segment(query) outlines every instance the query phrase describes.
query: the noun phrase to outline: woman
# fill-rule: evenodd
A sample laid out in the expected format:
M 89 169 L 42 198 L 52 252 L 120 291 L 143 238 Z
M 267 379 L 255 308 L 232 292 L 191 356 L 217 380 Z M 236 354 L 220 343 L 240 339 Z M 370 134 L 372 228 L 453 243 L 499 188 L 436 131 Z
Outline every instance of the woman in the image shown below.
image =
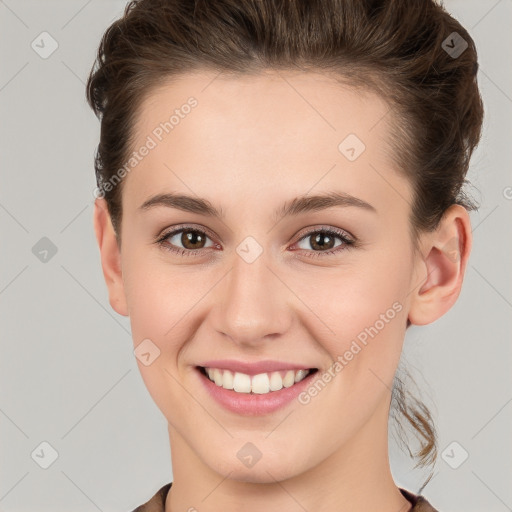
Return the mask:
M 418 465 L 433 464 L 436 454 L 436 433 L 428 408 L 409 395 L 396 374 L 407 327 L 429 324 L 451 309 L 460 292 L 472 242 L 468 210 L 475 208 L 462 189 L 472 153 L 480 138 L 483 110 L 476 79 L 476 46 L 466 30 L 434 1 L 288 0 L 203 1 L 142 0 L 129 3 L 124 14 L 105 32 L 87 86 L 87 100 L 101 120 L 101 137 L 96 160 L 98 190 L 93 220 L 111 307 L 130 318 L 138 366 L 150 394 L 167 419 L 174 477 L 137 511 L 333 510 L 435 511 L 425 497 L 395 486 L 388 459 L 388 421 L 391 405 L 415 429 L 421 444 L 416 454 Z

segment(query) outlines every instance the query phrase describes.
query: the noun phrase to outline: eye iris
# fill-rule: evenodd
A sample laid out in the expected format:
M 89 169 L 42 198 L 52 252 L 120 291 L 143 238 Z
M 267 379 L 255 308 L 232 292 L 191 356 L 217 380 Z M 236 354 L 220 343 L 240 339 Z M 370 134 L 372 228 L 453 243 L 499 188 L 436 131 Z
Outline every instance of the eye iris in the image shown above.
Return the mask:
M 333 237 L 326 233 L 317 233 L 312 237 L 313 241 L 311 244 L 311 247 L 314 248 L 326 249 L 330 249 L 334 247 L 334 237 Z M 329 239 L 327 243 L 318 241 L 325 238 Z
M 183 246 L 189 249 L 195 249 L 202 248 L 202 246 L 198 247 L 195 245 L 198 243 L 204 245 L 205 239 L 203 235 L 199 232 L 190 230 L 184 230 L 181 237 L 181 242 Z M 192 244 L 192 247 L 187 245 Z

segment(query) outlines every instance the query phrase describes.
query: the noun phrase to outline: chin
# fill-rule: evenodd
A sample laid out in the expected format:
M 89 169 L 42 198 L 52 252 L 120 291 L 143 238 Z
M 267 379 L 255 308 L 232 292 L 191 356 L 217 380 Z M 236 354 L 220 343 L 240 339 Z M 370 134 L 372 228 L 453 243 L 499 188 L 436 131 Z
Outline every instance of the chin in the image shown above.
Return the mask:
M 264 455 L 256 462 L 251 466 L 249 462 L 245 465 L 237 456 L 235 452 L 235 457 L 220 461 L 218 457 L 213 464 L 209 464 L 212 470 L 232 480 L 249 483 L 256 483 L 267 484 L 285 480 L 294 477 L 300 469 L 297 466 L 286 462 L 276 452 L 273 457 L 265 457 Z

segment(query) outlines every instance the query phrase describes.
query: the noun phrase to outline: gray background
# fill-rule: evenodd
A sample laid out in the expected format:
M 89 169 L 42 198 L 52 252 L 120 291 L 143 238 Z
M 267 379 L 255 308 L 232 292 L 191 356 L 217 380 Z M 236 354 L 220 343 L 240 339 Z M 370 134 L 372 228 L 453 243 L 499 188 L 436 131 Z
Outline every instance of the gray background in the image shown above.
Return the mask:
M 85 103 L 84 87 L 101 35 L 114 18 L 119 16 L 126 2 L 118 0 L 0 0 L 0 146 L 1 156 L 0 219 L 2 234 L 0 277 L 1 336 L 0 377 L 0 430 L 1 434 L 0 511 L 128 511 L 148 499 L 160 486 L 173 479 L 165 420 L 147 392 L 135 362 L 128 320 L 116 314 L 109 305 L 92 226 L 94 177 L 93 156 L 99 135 L 99 123 Z M 483 140 L 473 157 L 470 177 L 476 189 L 473 193 L 481 203 L 480 211 L 472 214 L 474 246 L 461 295 L 455 307 L 431 326 L 410 328 L 404 356 L 434 409 L 440 436 L 440 454 L 433 478 L 422 493 L 441 511 L 512 511 L 512 414 L 511 355 L 512 309 L 511 264 L 512 184 L 510 146 L 512 110 L 511 36 L 512 0 L 446 0 L 445 5 L 469 30 L 479 49 L 479 80 L 486 110 Z M 427 473 L 413 470 L 392 444 L 392 467 L 397 483 L 416 492 Z M 58 49 L 45 60 L 30 45 L 45 30 L 58 42 Z M 40 243 L 46 236 L 58 250 L 43 263 Z M 50 461 L 51 450 L 39 445 L 46 440 L 59 454 L 48 470 L 39 466 Z M 470 456 L 457 470 L 449 467 L 461 462 L 465 450 Z

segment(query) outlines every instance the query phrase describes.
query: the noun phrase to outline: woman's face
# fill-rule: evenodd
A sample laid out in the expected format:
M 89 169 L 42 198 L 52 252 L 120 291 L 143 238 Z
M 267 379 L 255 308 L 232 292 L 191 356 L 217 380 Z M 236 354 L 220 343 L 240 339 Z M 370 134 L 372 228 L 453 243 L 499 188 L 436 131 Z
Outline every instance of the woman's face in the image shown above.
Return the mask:
M 393 121 L 386 105 L 377 95 L 357 93 L 322 75 L 286 72 L 227 78 L 204 72 L 186 75 L 151 94 L 143 103 L 136 127 L 135 160 L 123 183 L 121 246 L 122 292 L 110 299 L 118 313 L 130 315 L 138 363 L 149 392 L 169 422 L 173 454 L 185 454 L 197 464 L 241 481 L 269 482 L 299 474 L 332 456 L 350 457 L 388 441 L 386 431 L 391 389 L 405 334 L 411 294 L 420 280 L 409 232 L 411 184 L 396 172 L 390 159 L 386 139 Z M 267 394 L 224 390 L 209 381 L 197 368 L 212 360 L 244 362 L 277 361 L 276 366 L 245 371 L 254 374 L 287 367 L 319 370 L 301 382 Z M 173 202 L 170 195 L 190 197 Z M 243 375 L 237 381 L 242 387 L 247 381 Z M 280 382 L 268 372 L 269 382 Z M 317 196 L 339 199 L 320 201 Z

